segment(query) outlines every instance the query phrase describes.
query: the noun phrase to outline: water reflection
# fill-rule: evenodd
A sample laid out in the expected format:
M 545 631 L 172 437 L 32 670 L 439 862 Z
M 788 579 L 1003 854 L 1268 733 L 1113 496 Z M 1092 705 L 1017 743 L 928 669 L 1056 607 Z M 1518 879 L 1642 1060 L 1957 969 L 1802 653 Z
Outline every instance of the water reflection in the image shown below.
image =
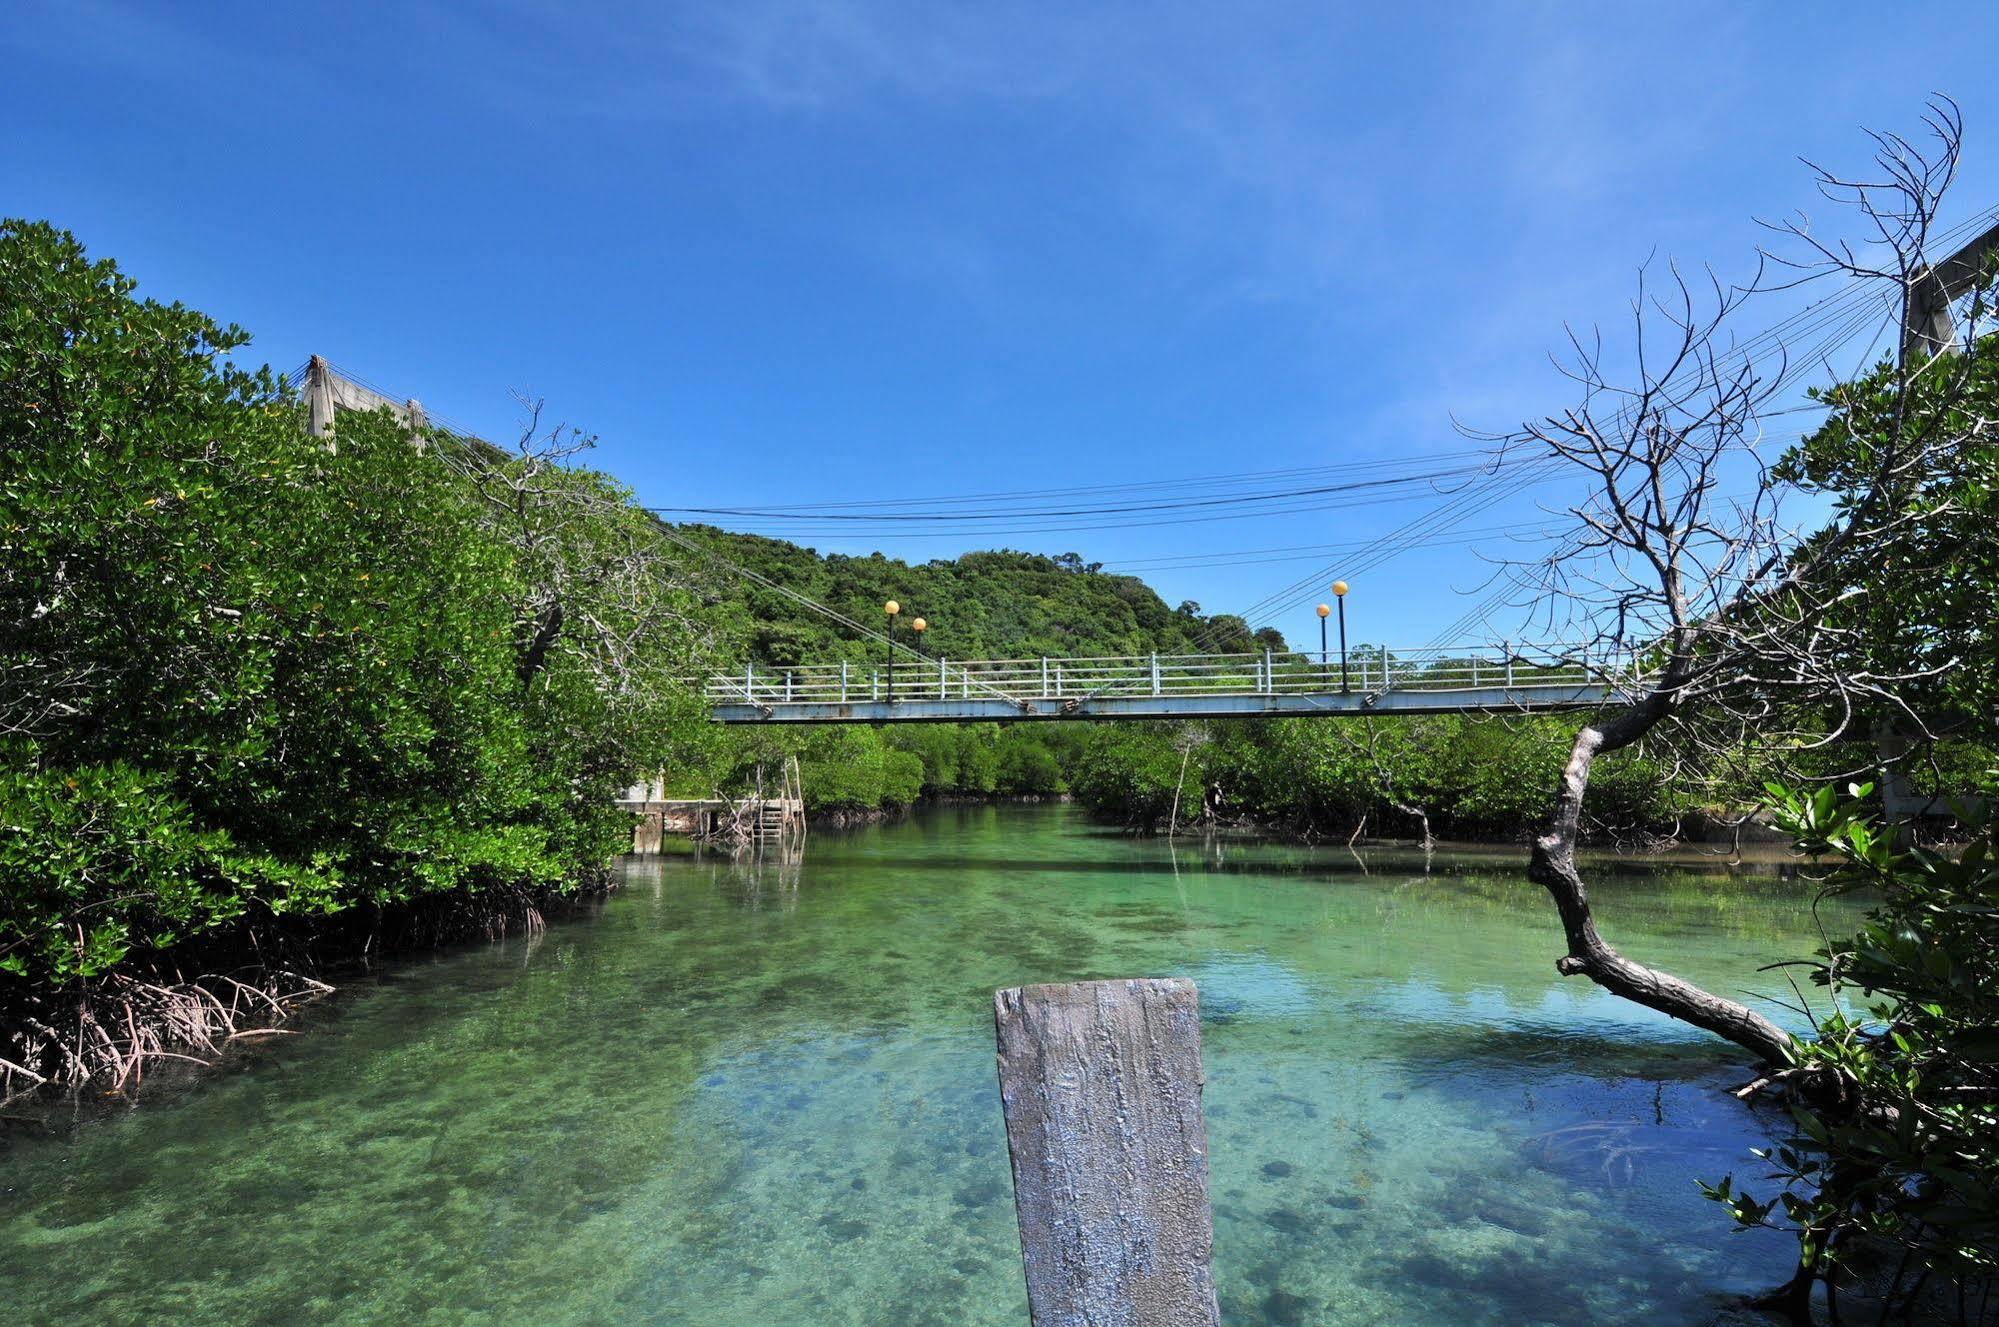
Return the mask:
M 1058 810 L 953 809 L 905 824 L 813 839 L 803 860 L 687 856 L 633 862 L 625 890 L 593 919 L 520 943 L 418 961 L 332 1005 L 319 1028 L 195 1093 L 63 1139 L 17 1144 L 0 1175 L 0 1274 L 18 1301 L 61 1323 L 926 1323 L 1026 1323 L 991 1042 L 991 990 L 1025 981 L 1178 973 L 1202 986 L 1219 1284 L 1227 1322 L 1714 1322 L 1724 1298 L 1775 1278 L 1785 1243 L 1732 1236 L 1691 1180 L 1740 1166 L 1758 1127 L 1725 1093 L 1733 1065 L 1702 1035 L 1553 974 L 1560 928 L 1512 860 L 1439 852 L 1427 875 L 1406 856 L 1233 841 L 1167 844 L 1100 833 Z M 1810 894 L 1795 882 L 1680 868 L 1600 875 L 1605 926 L 1632 952 L 1723 991 L 1757 985 L 1759 965 L 1810 947 Z

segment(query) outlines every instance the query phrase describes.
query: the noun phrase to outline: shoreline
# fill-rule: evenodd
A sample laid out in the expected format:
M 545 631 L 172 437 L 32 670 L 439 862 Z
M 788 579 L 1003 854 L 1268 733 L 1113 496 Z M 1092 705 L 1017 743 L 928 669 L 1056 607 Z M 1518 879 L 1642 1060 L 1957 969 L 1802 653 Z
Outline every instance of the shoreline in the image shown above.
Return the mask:
M 258 1044 L 297 1034 L 300 1017 L 374 971 L 377 964 L 535 933 L 595 911 L 617 886 L 617 873 L 609 863 L 586 874 L 569 891 L 523 890 L 506 894 L 440 895 L 369 917 L 356 913 L 297 919 L 293 925 L 239 931 L 164 953 L 66 990 L 0 990 L 0 1112 L 98 1103 L 130 1105 L 153 1088 L 213 1073 Z M 20 1118 L 0 1114 L 0 1125 Z
M 12 1131 L 63 1127 L 50 1121 L 66 1112 L 85 1119 L 181 1092 L 287 1036 L 310 1034 L 313 1008 L 333 1003 L 374 974 L 380 964 L 526 935 L 593 915 L 617 887 L 618 872 L 610 864 L 572 892 L 517 899 L 437 899 L 395 917 L 339 917 L 317 934 L 300 931 L 280 937 L 270 963 L 245 963 L 273 938 L 235 936 L 200 953 L 172 954 L 110 980 L 91 992 L 24 993 L 9 1000 L 0 1034 L 0 1056 L 22 1066 L 23 1014 L 77 1046 L 88 1026 L 109 1027 L 118 1021 L 107 1014 L 137 986 L 169 994 L 154 1025 L 141 1026 L 135 1013 L 124 1043 L 90 1060 L 92 1074 L 45 1074 L 38 1084 L 0 1068 L 0 1153 Z M 1173 834 L 1136 831 L 1088 818 L 1093 829 L 1142 841 L 1266 843 L 1367 855 L 1423 869 L 1431 856 L 1480 859 L 1506 869 L 1525 870 L 1524 842 L 1496 840 L 1437 840 L 1428 846 L 1409 838 L 1342 839 L 1250 824 L 1200 826 Z M 1784 874 L 1803 863 L 1775 838 L 1731 847 L 1682 838 L 1660 847 L 1632 848 L 1607 844 L 1584 848 L 1583 858 L 1604 867 L 1776 868 Z M 955 793 L 896 808 L 835 810 L 809 817 L 814 828 L 838 832 L 895 823 L 926 813 L 978 807 L 1047 808 L 1077 805 L 1068 794 L 976 796 Z M 716 851 L 718 847 L 680 838 L 667 856 Z M 187 1010 L 198 1007 L 206 1012 L 185 1037 Z M 658 860 L 660 853 L 630 853 L 612 860 Z

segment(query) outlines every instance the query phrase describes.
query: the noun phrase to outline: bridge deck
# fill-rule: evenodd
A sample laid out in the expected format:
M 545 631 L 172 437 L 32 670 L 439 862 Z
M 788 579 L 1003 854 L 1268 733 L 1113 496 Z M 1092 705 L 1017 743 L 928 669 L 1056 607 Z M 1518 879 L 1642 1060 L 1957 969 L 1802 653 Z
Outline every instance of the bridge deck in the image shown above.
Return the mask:
M 713 720 L 729 724 L 937 722 L 1046 720 L 1151 720 L 1568 710 L 1593 706 L 1622 695 L 1634 673 L 1626 659 L 1614 667 L 1574 649 L 1505 645 L 1466 651 L 1385 651 L 1371 647 L 1341 660 L 1294 653 L 979 661 L 919 659 L 887 666 L 813 665 L 711 677 L 703 681 Z

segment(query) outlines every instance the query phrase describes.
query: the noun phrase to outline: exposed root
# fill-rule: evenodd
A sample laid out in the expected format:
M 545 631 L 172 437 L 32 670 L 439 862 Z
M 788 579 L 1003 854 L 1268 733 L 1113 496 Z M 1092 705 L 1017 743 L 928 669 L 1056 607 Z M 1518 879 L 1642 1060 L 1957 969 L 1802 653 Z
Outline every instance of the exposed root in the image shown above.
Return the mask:
M 383 912 L 355 911 L 282 931 L 243 932 L 197 954 L 176 951 L 153 962 L 56 990 L 27 990 L 0 983 L 0 1106 L 24 1097 L 60 1094 L 114 1096 L 137 1091 L 151 1066 L 169 1063 L 211 1066 L 231 1047 L 291 1033 L 282 1026 L 304 1006 L 333 993 L 335 985 L 314 975 L 327 966 L 365 965 L 380 954 L 429 950 L 460 942 L 494 941 L 515 933 L 537 938 L 548 927 L 547 913 L 599 897 L 611 886 L 607 871 L 582 879 L 573 893 L 499 888 L 472 895 L 436 896 Z
M 19 1007 L 0 1010 L 0 1024 L 6 1028 L 0 1065 L 0 1106 L 22 1096 L 56 1090 L 113 1094 L 134 1090 L 142 1083 L 148 1065 L 162 1060 L 211 1065 L 232 1040 L 280 1032 L 273 1024 L 284 1021 L 301 1006 L 333 992 L 332 985 L 292 970 L 259 973 L 250 981 L 224 973 L 206 973 L 190 979 L 148 980 L 119 974 L 98 979 L 81 991 L 22 999 Z

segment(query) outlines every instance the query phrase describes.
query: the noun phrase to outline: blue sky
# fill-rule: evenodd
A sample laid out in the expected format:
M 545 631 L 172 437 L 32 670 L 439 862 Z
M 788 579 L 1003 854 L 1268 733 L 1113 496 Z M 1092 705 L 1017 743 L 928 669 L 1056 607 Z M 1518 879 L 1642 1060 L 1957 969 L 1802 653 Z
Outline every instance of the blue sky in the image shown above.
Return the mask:
M 1569 399 L 1546 359 L 1565 322 L 1616 324 L 1649 253 L 1746 276 L 1761 218 L 1822 206 L 1798 157 L 1862 165 L 1862 125 L 1912 131 L 1930 92 L 1957 97 L 1969 129 L 1957 214 L 1999 203 L 1999 10 L 1990 5 L 1131 5 L 884 4 L 813 0 L 651 6 L 519 2 L 486 6 L 8 3 L 0 8 L 0 211 L 54 219 L 139 278 L 145 293 L 182 300 L 253 331 L 256 356 L 288 368 L 314 352 L 496 439 L 513 433 L 516 389 L 603 436 L 597 459 L 653 504 L 754 506 L 1070 488 L 1420 457 L 1464 448 L 1451 419 L 1497 430 Z M 1424 510 L 1418 501 L 1000 536 L 867 526 L 801 543 L 922 558 L 1000 543 L 1136 566 L 1169 600 L 1235 610 L 1336 556 L 1163 567 L 1237 552 L 1360 543 Z M 1489 574 L 1474 542 L 1415 549 L 1354 579 L 1356 635 L 1403 645 L 1427 642 Z M 1525 498 L 1467 521 L 1472 530 L 1541 523 Z M 1295 641 L 1316 637 L 1308 596 L 1275 619 Z

